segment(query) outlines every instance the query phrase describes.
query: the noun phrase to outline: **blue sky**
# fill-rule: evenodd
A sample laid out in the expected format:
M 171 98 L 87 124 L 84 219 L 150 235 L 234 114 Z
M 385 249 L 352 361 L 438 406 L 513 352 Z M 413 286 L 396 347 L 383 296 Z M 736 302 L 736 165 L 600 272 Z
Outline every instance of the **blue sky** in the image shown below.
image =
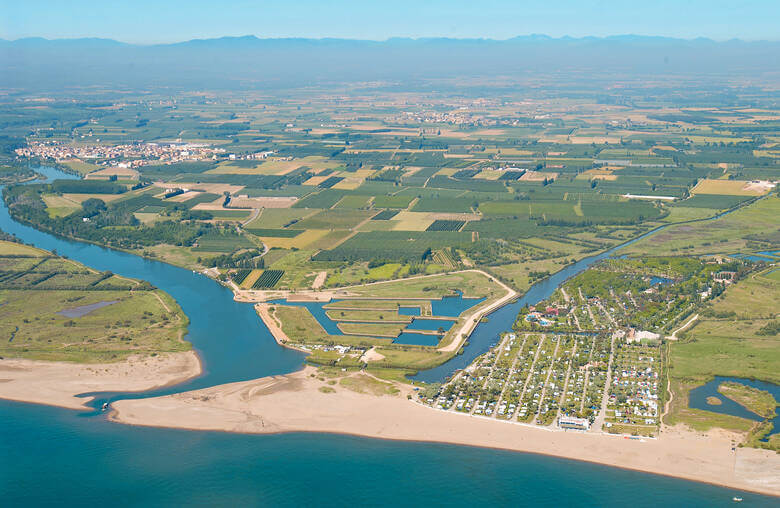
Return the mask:
M 686 38 L 705 37 L 722 40 L 731 38 L 780 40 L 780 0 L 470 0 L 385 0 L 221 0 L 0 0 L 0 38 L 11 39 L 33 36 L 52 38 L 101 37 L 136 43 L 168 42 L 233 35 L 255 35 L 259 37 L 334 37 L 383 40 L 389 37 L 481 37 L 501 39 L 534 33 L 555 36 L 600 36 L 624 34 L 656 35 Z

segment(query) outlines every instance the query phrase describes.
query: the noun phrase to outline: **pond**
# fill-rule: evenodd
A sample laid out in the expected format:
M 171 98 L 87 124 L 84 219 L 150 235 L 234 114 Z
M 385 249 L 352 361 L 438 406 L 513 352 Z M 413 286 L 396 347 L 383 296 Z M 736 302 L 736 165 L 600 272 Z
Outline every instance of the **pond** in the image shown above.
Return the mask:
M 392 343 L 399 344 L 427 346 L 436 346 L 443 336 L 434 334 L 427 334 L 403 331 L 398 337 L 396 337 Z
M 776 400 L 780 400 L 780 385 L 762 381 L 740 378 L 716 376 L 713 380 L 701 386 L 692 389 L 689 394 L 689 407 L 696 409 L 734 416 L 754 421 L 763 421 L 763 418 L 718 392 L 718 387 L 725 382 L 733 382 L 738 383 L 771 393 Z M 773 429 L 770 435 L 778 433 L 780 429 L 780 414 L 772 419 Z M 714 397 L 720 400 L 722 404 L 714 405 L 707 402 L 708 397 Z M 769 435 L 762 440 L 767 441 Z
M 70 318 L 77 318 L 82 317 L 86 315 L 95 310 L 117 303 L 118 300 L 114 300 L 112 301 L 103 301 L 91 304 L 79 306 L 57 312 L 57 314 Z
M 411 332 L 415 330 L 435 331 L 440 328 L 446 331 L 452 327 L 455 318 L 464 311 L 483 301 L 485 298 L 463 298 L 462 293 L 454 296 L 447 296 L 439 300 L 430 300 L 434 316 L 454 319 L 430 319 L 415 317 L 420 315 L 420 306 L 413 307 L 409 306 L 399 307 L 399 314 L 413 316 L 413 320 L 393 342 L 395 343 L 434 346 L 438 344 L 439 335 L 427 335 Z M 277 299 L 268 302 L 272 304 L 301 307 L 306 308 L 329 335 L 345 335 L 338 327 L 338 322 L 328 317 L 326 305 L 350 300 L 333 299 L 329 302 L 293 301 L 282 299 Z M 454 311 L 459 313 L 453 315 Z

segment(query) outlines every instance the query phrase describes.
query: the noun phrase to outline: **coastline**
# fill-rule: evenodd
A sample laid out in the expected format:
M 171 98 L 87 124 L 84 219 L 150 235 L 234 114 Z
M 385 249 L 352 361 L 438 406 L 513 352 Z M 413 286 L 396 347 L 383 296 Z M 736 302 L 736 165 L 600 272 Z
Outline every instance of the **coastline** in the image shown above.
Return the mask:
M 126 424 L 196 430 L 262 434 L 301 432 L 334 433 L 393 440 L 448 443 L 554 456 L 707 483 L 780 497 L 780 456 L 770 451 L 746 448 L 732 449 L 732 442 L 740 436 L 725 431 L 695 432 L 680 428 L 665 428 L 658 439 L 632 439 L 600 433 L 583 433 L 537 428 L 489 418 L 481 418 L 430 408 L 408 400 L 406 396 L 414 393 L 409 385 L 394 385 L 401 391 L 396 395 L 376 395 L 361 393 L 318 376 L 316 368 L 308 366 L 295 373 L 218 386 L 151 399 L 120 400 L 114 403 L 110 420 Z M 355 373 L 341 379 L 358 377 L 364 374 Z
M 182 383 L 201 374 L 202 368 L 200 359 L 194 350 L 153 356 L 133 356 L 122 362 L 98 364 L 81 364 L 65 362 L 54 362 L 19 359 L 0 359 L 0 399 L 56 406 L 71 409 L 85 409 L 92 397 L 79 397 L 79 394 L 102 391 L 144 391 Z

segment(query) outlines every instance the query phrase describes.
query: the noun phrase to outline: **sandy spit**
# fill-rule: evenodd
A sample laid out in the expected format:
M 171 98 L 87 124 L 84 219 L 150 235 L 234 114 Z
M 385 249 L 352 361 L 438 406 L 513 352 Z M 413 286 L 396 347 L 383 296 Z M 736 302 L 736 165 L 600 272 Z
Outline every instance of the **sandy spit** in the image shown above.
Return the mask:
M 201 371 L 201 363 L 195 351 L 172 353 L 157 356 L 131 357 L 123 362 L 103 364 L 80 364 L 64 362 L 50 362 L 19 359 L 0 359 L 0 398 L 19 401 L 51 405 L 74 409 L 83 409 L 90 398 L 75 397 L 79 394 L 98 391 L 142 391 L 180 383 L 199 375 Z
M 741 448 L 732 451 L 732 441 L 739 436 L 722 431 L 703 434 L 678 428 L 668 429 L 657 439 L 634 440 L 597 433 L 566 432 L 520 425 L 491 419 L 435 410 L 406 399 L 411 387 L 399 384 L 400 394 L 378 396 L 355 392 L 337 384 L 331 386 L 311 375 L 317 372 L 312 366 L 295 373 L 224 385 L 152 399 L 122 400 L 115 403 L 112 419 L 126 424 L 247 433 L 319 432 L 348 434 L 385 439 L 451 443 L 550 455 L 671 476 L 773 495 L 780 495 L 780 455 L 764 450 Z

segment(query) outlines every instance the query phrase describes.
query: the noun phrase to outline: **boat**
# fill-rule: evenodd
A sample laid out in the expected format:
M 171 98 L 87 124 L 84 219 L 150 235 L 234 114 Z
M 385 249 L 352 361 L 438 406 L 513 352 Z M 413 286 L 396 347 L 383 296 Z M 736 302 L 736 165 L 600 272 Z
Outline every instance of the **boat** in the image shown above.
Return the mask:
M 735 496 L 734 498 L 733 496 L 733 501 L 736 502 L 742 502 L 743 499 L 740 497 Z
M 108 403 L 106 402 L 105 402 L 102 404 L 101 411 L 105 411 L 108 407 Z

